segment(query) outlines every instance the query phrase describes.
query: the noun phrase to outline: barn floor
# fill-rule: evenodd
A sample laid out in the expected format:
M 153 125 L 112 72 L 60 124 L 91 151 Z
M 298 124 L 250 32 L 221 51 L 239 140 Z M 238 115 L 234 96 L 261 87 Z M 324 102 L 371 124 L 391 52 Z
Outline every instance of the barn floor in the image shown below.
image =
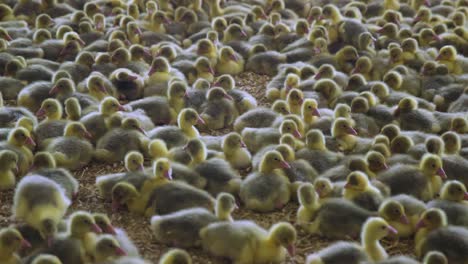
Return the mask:
M 149 219 L 126 212 L 113 213 L 111 209 L 111 205 L 100 198 L 94 185 L 96 177 L 100 175 L 116 172 L 120 172 L 124 170 L 123 164 L 107 165 L 92 163 L 91 165 L 79 171 L 75 171 L 74 174 L 80 183 L 80 190 L 79 195 L 74 203 L 69 210 L 68 214 L 78 210 L 85 210 L 91 212 L 95 212 L 106 213 L 110 218 L 114 226 L 124 229 L 140 250 L 140 254 L 146 259 L 156 264 L 161 255 L 166 252 L 169 248 L 152 242 L 152 237 L 149 225 Z M 291 203 L 282 210 L 274 213 L 264 214 L 255 213 L 242 209 L 237 210 L 233 215 L 234 219 L 247 219 L 252 220 L 264 228 L 268 228 L 275 223 L 282 221 L 295 222 L 296 212 L 298 205 Z M 296 246 L 296 257 L 288 259 L 286 263 L 304 263 L 305 256 L 321 249 L 333 243 L 333 241 L 323 239 L 319 237 L 308 235 L 301 230 L 298 230 L 298 240 Z M 265 87 L 269 80 L 268 76 L 263 76 L 250 73 L 244 73 L 236 78 L 238 87 L 250 93 L 257 98 L 259 105 L 264 106 L 268 105 L 264 96 Z M 13 190 L 1 191 L 0 196 L 0 228 L 10 225 L 11 208 L 13 197 Z M 401 240 L 397 243 L 390 241 L 383 241 L 383 244 L 390 255 L 397 255 L 402 254 L 411 255 L 413 252 L 413 240 Z M 214 258 L 199 249 L 192 249 L 188 251 L 192 257 L 194 263 L 227 263 L 226 261 Z M 223 131 L 218 131 L 213 134 L 220 135 L 229 132 L 228 128 Z

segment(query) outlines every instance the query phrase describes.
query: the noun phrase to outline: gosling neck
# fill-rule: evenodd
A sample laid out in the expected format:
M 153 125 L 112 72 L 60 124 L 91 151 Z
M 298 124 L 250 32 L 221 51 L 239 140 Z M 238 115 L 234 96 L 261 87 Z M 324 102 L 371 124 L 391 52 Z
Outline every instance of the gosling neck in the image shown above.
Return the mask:
M 189 137 L 190 138 L 195 138 L 199 136 L 199 133 L 197 129 L 191 124 L 182 118 L 181 118 L 179 123 L 179 127 L 185 135 Z
M 192 157 L 192 164 L 198 164 L 206 160 L 206 150 L 207 149 L 203 148 L 199 151 L 193 156 Z
M 215 0 L 210 6 L 210 12 L 212 15 L 213 16 L 219 16 L 223 15 L 223 10 L 221 9 L 220 2 L 219 0 Z
M 215 213 L 218 219 L 222 221 L 227 221 L 232 222 L 233 220 L 232 216 L 231 215 L 230 211 L 228 211 L 220 207 L 222 206 L 218 205 L 217 205 L 215 209 Z
M 366 229 L 362 232 L 361 239 L 363 246 L 368 255 L 375 261 L 386 259 L 388 255 L 385 249 L 383 248 L 375 234 Z

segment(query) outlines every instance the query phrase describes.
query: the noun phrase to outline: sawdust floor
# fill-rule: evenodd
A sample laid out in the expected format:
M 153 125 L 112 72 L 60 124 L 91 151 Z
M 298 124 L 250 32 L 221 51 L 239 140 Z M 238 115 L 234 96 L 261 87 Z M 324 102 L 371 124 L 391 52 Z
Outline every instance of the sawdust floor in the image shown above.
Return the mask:
M 123 164 L 106 165 L 93 163 L 87 167 L 79 171 L 75 171 L 74 174 L 80 183 L 80 188 L 79 195 L 74 203 L 69 210 L 68 214 L 78 210 L 85 210 L 91 212 L 96 212 L 105 213 L 110 216 L 113 225 L 124 229 L 139 249 L 142 257 L 156 264 L 161 255 L 167 251 L 169 247 L 157 244 L 152 241 L 151 231 L 149 227 L 149 219 L 144 217 L 126 212 L 113 213 L 111 209 L 110 203 L 104 201 L 100 198 L 94 185 L 97 176 L 105 174 L 124 171 Z M 247 219 L 252 220 L 264 228 L 268 228 L 275 223 L 282 221 L 295 222 L 296 212 L 298 205 L 291 203 L 282 210 L 277 212 L 266 214 L 260 214 L 249 211 L 242 208 L 234 212 L 233 219 Z M 298 237 L 296 255 L 294 258 L 289 258 L 286 263 L 304 263 L 305 256 L 321 249 L 329 245 L 334 242 L 315 236 L 308 235 L 298 228 Z M 264 96 L 265 89 L 270 77 L 249 73 L 244 73 L 236 78 L 237 86 L 253 95 L 258 100 L 260 107 L 269 105 Z M 10 225 L 11 208 L 13 196 L 13 190 L 0 192 L 0 227 L 4 227 Z M 404 254 L 411 255 L 414 247 L 412 240 L 401 240 L 397 243 L 388 241 L 382 241 L 390 255 L 395 255 Z M 200 249 L 191 249 L 187 251 L 192 255 L 193 263 L 228 263 L 224 260 L 214 258 Z M 215 131 L 213 135 L 219 135 L 228 133 L 231 129 L 225 129 L 222 131 Z

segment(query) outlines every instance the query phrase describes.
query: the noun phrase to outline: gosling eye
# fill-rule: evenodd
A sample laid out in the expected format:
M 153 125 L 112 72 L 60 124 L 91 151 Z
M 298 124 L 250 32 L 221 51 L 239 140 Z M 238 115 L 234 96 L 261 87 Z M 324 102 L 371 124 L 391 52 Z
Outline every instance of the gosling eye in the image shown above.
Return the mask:
M 387 229 L 387 226 L 383 225 L 384 226 L 381 226 L 382 231 L 383 230 Z

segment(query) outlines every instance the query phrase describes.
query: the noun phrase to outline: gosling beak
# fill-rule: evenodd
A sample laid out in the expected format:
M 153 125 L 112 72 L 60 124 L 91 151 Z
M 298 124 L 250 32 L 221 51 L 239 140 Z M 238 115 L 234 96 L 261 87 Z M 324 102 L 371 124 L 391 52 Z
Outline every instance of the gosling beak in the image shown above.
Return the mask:
M 421 228 L 426 227 L 426 223 L 425 222 L 422 218 L 420 221 L 419 220 L 416 226 L 416 229 L 420 229 Z
M 397 235 L 398 233 L 398 232 L 394 227 L 390 226 L 387 227 L 388 231 L 388 235 L 389 234 Z
M 83 47 L 87 45 L 86 44 L 81 38 L 77 38 L 79 39 L 76 39 L 79 44 Z
M 321 117 L 321 115 L 318 109 L 317 108 L 313 108 L 312 111 L 312 115 L 314 116 Z
M 119 256 L 125 256 L 128 254 L 121 248 L 119 247 L 118 246 L 115 250 L 116 255 Z
M 139 131 L 146 136 L 147 134 L 145 130 L 143 128 L 139 127 L 138 126 L 138 131 Z
M 58 86 L 56 86 L 52 87 L 53 88 L 49 91 L 49 95 L 55 95 L 58 91 L 58 89 L 59 91 Z
M 9 34 L 7 34 L 6 33 L 5 38 L 7 41 L 12 41 L 13 40 Z
M 358 135 L 357 131 L 353 128 L 351 126 L 348 130 L 348 134 L 354 135 Z
M 106 225 L 104 231 L 105 233 L 109 234 L 116 235 L 116 231 L 113 226 L 109 225 Z
M 292 167 L 285 161 L 281 161 L 280 163 L 280 167 L 284 169 L 289 169 Z
M 437 61 L 442 60 L 442 56 L 440 53 L 436 58 Z
M 131 81 L 138 79 L 138 76 L 136 75 L 131 75 L 127 78 Z
M 206 125 L 206 122 L 200 117 L 197 118 L 197 123 L 200 125 Z
M 233 100 L 233 98 L 228 94 L 224 94 L 224 98 L 225 98 L 229 100 Z
M 230 57 L 230 59 L 236 62 L 238 61 L 238 59 L 236 55 L 234 54 L 232 54 L 228 57 Z
M 409 224 L 409 221 L 406 215 L 404 213 L 400 218 L 400 222 L 404 224 Z
M 134 31 L 134 33 L 140 36 L 142 35 L 142 32 L 140 28 L 136 28 Z
M 28 137 L 25 142 L 27 144 L 32 146 L 36 146 L 36 144 L 34 140 L 30 137 Z
M 441 39 L 438 35 L 434 35 L 432 38 L 433 40 L 438 42 L 442 40 Z
M 355 67 L 351 72 L 351 74 L 361 73 L 360 72 L 360 71 L 359 67 Z
M 383 170 L 387 170 L 389 168 L 387 164 L 385 163 L 383 163 L 382 166 Z
M 144 171 L 144 165 L 142 164 L 140 164 L 138 168 L 139 171 Z
M 400 116 L 400 112 L 401 112 L 399 108 L 396 108 L 393 114 L 394 117 L 399 117 Z
M 244 143 L 246 142 L 240 141 L 240 146 L 243 148 L 247 148 L 246 144 Z
M 107 95 L 107 90 L 106 89 L 103 85 L 99 85 L 98 87 L 99 89 L 102 93 L 106 93 Z
M 248 36 L 246 32 L 243 30 L 241 30 L 240 34 L 241 32 L 241 36 L 246 37 Z
M 438 173 L 436 174 L 442 178 L 442 179 L 446 179 L 447 177 L 447 176 L 443 168 L 442 167 L 438 169 L 436 173 Z
M 52 245 L 54 241 L 54 240 L 53 236 L 49 236 L 46 238 L 47 244 L 47 245 L 49 248 L 53 246 Z
M 468 193 L 467 191 L 464 195 L 464 200 L 468 200 Z
M 14 174 L 17 175 L 19 173 L 19 169 L 18 165 L 15 165 L 15 167 L 13 169 Z M 34 165 L 32 165 L 30 171 L 33 169 L 34 169 Z
M 172 170 L 171 168 L 169 169 L 164 173 L 164 177 L 169 180 L 173 180 L 172 175 Z
M 126 108 L 124 106 L 120 105 L 118 107 L 118 111 L 122 111 L 125 112 L 126 110 Z
M 45 109 L 41 108 L 36 112 L 36 116 L 40 118 L 44 117 L 46 113 Z
M 287 248 L 288 254 L 291 256 L 295 256 L 295 250 L 296 252 L 295 247 L 295 245 L 291 244 L 292 245 L 288 245 Z
M 32 246 L 29 241 L 25 240 L 27 239 L 22 239 L 21 242 L 21 248 L 23 249 L 27 249 L 32 247 Z
M 121 206 L 119 202 L 117 200 L 113 199 L 112 202 L 112 211 L 114 212 L 118 212 Z
M 163 23 L 167 25 L 167 24 L 171 24 L 173 22 L 167 18 L 164 18 L 164 19 Z
M 430 0 L 424 0 L 424 4 L 428 7 L 432 6 L 431 5 Z
M 302 137 L 301 133 L 297 130 L 296 129 L 293 133 L 293 136 L 297 138 L 302 138 Z
M 92 227 L 92 231 L 98 234 L 102 233 L 102 229 L 96 224 L 93 224 Z
M 87 131 L 84 131 L 84 137 L 88 139 L 92 139 L 93 138 L 92 134 Z
M 215 72 L 213 68 L 211 67 L 209 67 L 208 70 L 210 74 L 215 75 Z
M 155 73 L 157 69 L 153 67 L 151 67 L 148 73 L 148 76 L 150 76 Z
M 314 77 L 315 80 L 319 80 L 321 78 L 321 74 L 322 73 L 318 72 L 317 73 Z

